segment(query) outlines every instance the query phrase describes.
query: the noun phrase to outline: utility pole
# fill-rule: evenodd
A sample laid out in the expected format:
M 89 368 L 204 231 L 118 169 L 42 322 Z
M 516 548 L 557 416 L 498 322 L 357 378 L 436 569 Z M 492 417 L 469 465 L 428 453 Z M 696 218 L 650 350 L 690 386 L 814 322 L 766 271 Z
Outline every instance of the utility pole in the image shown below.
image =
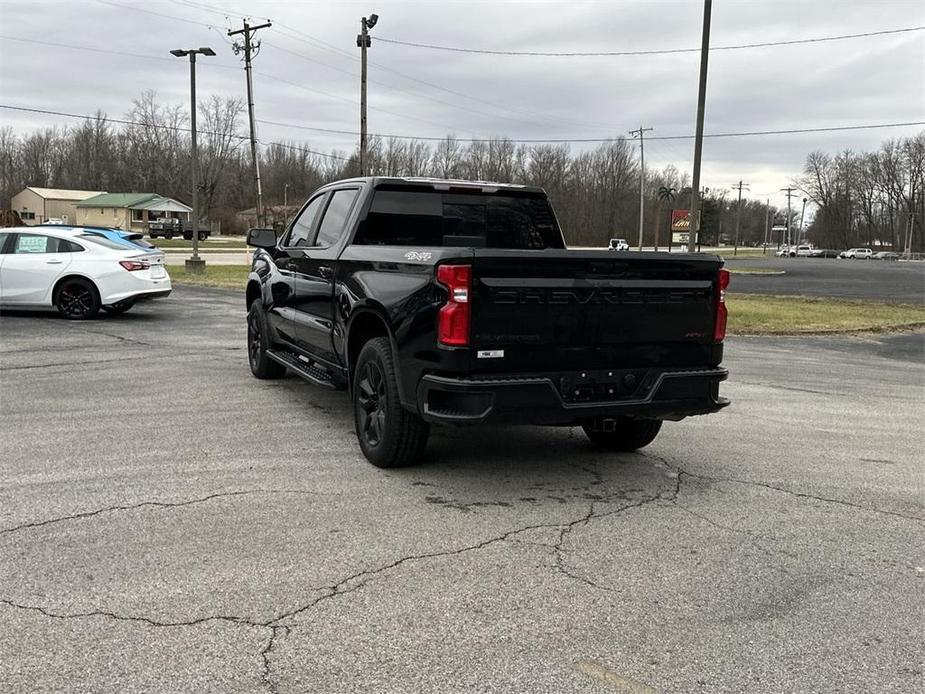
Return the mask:
M 762 249 L 762 254 L 765 255 L 767 254 L 767 249 L 770 230 L 770 209 L 769 198 L 766 201 L 766 214 L 764 234 L 764 239 Z
M 248 21 L 244 20 L 242 29 L 227 32 L 227 36 L 234 36 L 243 33 L 244 39 L 243 47 L 237 43 L 233 44 L 233 49 L 236 55 L 243 50 L 245 57 L 245 66 L 248 103 L 248 116 L 249 122 L 251 151 L 256 187 L 256 215 L 258 227 L 263 227 L 265 223 L 263 209 L 262 192 L 257 143 L 254 107 L 251 60 L 253 51 L 259 51 L 259 41 L 255 46 L 252 40 L 252 34 L 260 29 L 271 27 L 273 23 L 269 22 L 255 26 L 251 26 Z
M 795 193 L 796 189 L 792 187 L 781 189 L 781 192 L 786 192 L 788 203 L 787 224 L 786 233 L 788 252 L 788 257 L 792 249 L 793 244 L 792 240 L 791 221 L 792 217 L 791 200 Z
M 705 105 L 710 29 L 711 20 L 712 0 L 704 0 L 704 7 L 698 99 L 696 131 L 692 183 L 692 197 L 690 213 L 690 232 L 688 246 L 688 252 L 694 252 L 700 229 L 700 204 L 699 193 Z
M 192 233 L 191 237 L 193 252 L 192 257 L 185 261 L 185 267 L 192 274 L 201 274 L 205 268 L 205 260 L 199 257 L 198 251 L 199 229 L 198 190 L 199 184 L 197 134 L 197 126 L 196 122 L 197 110 L 195 72 L 196 58 L 197 54 L 214 57 L 216 53 L 211 48 L 201 47 L 197 49 L 174 49 L 169 52 L 176 57 L 184 57 L 189 56 L 190 64 L 191 114 L 191 155 Z
M 734 256 L 737 256 L 740 227 L 740 219 L 742 195 L 743 188 L 747 190 L 749 189 L 749 184 L 743 184 L 741 178 L 737 185 L 732 185 L 733 188 L 738 190 L 738 198 L 735 223 L 734 246 Z
M 378 14 L 372 14 L 368 17 L 361 18 L 361 31 L 357 38 L 357 45 L 361 50 L 361 80 L 359 160 L 360 176 L 366 176 L 368 167 L 367 134 L 367 50 L 371 45 L 371 38 L 368 31 L 374 27 L 378 20 Z
M 638 250 L 641 251 L 643 246 L 644 212 L 644 199 L 645 177 L 644 154 L 644 133 L 654 129 L 650 127 L 646 128 L 640 125 L 639 129 L 628 131 L 634 138 L 638 136 L 640 144 L 640 200 L 639 221 Z
M 802 200 L 802 207 L 800 221 L 799 229 L 797 239 L 797 244 L 798 246 L 803 237 L 803 233 L 805 212 L 806 204 L 808 199 L 805 196 Z

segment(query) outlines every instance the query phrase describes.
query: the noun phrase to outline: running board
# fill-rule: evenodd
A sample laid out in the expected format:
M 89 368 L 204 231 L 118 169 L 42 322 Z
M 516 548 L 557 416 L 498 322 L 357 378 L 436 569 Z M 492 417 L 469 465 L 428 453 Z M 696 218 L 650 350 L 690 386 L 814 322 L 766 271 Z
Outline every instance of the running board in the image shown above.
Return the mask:
M 267 350 L 266 355 L 274 361 L 284 366 L 306 380 L 321 386 L 336 390 L 343 389 L 343 386 L 334 379 L 329 372 L 312 362 L 305 362 L 290 353 Z

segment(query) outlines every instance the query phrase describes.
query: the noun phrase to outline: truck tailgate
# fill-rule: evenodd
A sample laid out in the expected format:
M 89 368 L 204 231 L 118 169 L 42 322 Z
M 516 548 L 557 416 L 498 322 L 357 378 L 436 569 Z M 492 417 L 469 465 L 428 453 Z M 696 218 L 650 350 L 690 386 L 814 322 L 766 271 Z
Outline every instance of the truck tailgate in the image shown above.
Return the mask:
M 717 278 L 722 259 L 708 255 L 591 251 L 513 251 L 476 249 L 473 256 L 471 344 L 478 352 L 503 351 L 510 360 L 485 354 L 472 360 L 477 371 L 503 370 L 502 362 L 515 363 L 521 368 L 551 370 L 623 366 L 717 364 L 722 352 L 713 346 Z

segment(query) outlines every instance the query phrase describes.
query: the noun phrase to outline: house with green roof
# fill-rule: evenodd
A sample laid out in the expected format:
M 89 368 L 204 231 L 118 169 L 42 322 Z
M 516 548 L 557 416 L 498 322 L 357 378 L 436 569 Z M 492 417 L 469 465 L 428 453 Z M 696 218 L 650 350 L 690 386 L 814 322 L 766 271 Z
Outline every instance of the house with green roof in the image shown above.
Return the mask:
M 105 226 L 134 231 L 146 232 L 149 222 L 166 217 L 172 217 L 189 221 L 192 208 L 176 200 L 153 193 L 105 193 L 80 201 L 76 206 L 76 221 L 77 225 Z

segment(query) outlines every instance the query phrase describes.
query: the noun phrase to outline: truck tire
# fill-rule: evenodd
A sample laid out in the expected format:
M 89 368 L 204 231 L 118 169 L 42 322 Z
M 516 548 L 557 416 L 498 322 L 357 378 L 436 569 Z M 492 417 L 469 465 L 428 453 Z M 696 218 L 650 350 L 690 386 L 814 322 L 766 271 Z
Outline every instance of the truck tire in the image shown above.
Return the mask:
M 198 240 L 201 241 L 207 240 L 206 239 L 208 235 L 207 232 L 201 231 L 199 232 L 198 233 Z
M 165 232 L 164 237 L 168 240 L 172 240 L 174 235 L 172 231 L 169 231 Z
M 247 321 L 247 345 L 249 365 L 253 376 L 262 380 L 269 380 L 283 378 L 286 373 L 286 367 L 271 359 L 267 355 L 269 340 L 265 313 L 258 299 L 252 302 L 248 312 Z
M 633 451 L 644 447 L 653 441 L 659 432 L 663 421 L 655 419 L 635 419 L 627 417 L 617 417 L 614 421 L 615 425 L 612 431 L 604 431 L 603 420 L 596 420 L 583 426 L 585 433 L 593 445 L 597 447 L 614 451 Z
M 429 433 L 429 425 L 422 419 L 401 406 L 393 355 L 389 339 L 383 336 L 368 341 L 361 350 L 355 367 L 352 387 L 356 432 L 359 444 L 364 456 L 374 465 L 381 468 L 399 467 L 412 464 L 419 459 L 425 448 Z

